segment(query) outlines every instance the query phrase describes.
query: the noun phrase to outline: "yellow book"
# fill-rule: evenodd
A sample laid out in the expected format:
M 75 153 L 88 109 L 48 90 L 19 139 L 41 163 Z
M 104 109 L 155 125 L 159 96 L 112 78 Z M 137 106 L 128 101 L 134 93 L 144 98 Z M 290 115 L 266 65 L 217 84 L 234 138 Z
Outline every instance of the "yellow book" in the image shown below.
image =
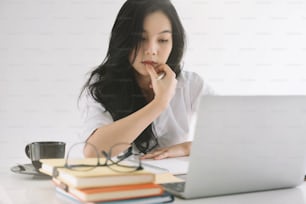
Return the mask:
M 104 166 L 99 166 L 92 169 L 84 171 L 80 170 L 72 170 L 64 167 L 65 159 L 41 159 L 42 167 L 38 170 L 41 172 L 48 175 L 53 176 L 55 169 L 57 173 L 56 178 L 69 186 L 80 189 L 87 188 L 108 186 L 129 185 L 134 184 L 138 184 L 155 183 L 155 174 L 144 170 L 140 170 L 132 172 L 124 172 L 113 171 L 110 167 Z M 96 162 L 96 159 L 92 158 L 80 160 L 80 163 L 93 164 Z M 120 167 L 122 171 L 124 171 L 124 167 Z M 101 163 L 105 162 L 101 158 Z

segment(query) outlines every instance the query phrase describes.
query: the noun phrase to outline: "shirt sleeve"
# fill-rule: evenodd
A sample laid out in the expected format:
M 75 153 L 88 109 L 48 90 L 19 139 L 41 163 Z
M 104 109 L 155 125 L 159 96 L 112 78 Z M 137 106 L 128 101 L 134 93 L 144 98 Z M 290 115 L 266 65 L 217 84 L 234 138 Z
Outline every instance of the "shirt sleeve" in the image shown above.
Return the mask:
M 195 128 L 195 124 L 197 119 L 196 117 L 196 113 L 198 110 L 201 98 L 204 95 L 215 95 L 215 93 L 211 86 L 204 81 L 201 77 L 201 76 L 196 73 L 192 73 L 190 80 L 190 84 L 191 83 L 189 88 L 190 98 L 191 109 L 190 126 L 189 136 L 187 141 L 192 141 L 193 139 Z
M 191 110 L 193 113 L 196 112 L 199 102 L 199 101 L 201 97 L 201 93 L 203 92 L 204 84 L 203 80 L 198 74 L 194 73 L 191 81 L 190 90 L 190 94 Z
M 196 112 L 198 108 L 200 102 L 201 96 L 206 95 L 215 95 L 215 92 L 210 85 L 203 80 L 198 74 L 194 73 L 194 76 L 192 82 L 193 83 L 190 87 L 191 106 L 192 112 Z
M 82 124 L 80 138 L 81 141 L 86 141 L 93 133 L 96 129 L 111 123 L 113 122 L 112 116 L 110 114 L 101 104 L 94 100 L 92 96 L 87 92 L 89 91 L 84 91 L 80 98 L 79 104 L 80 104 L 79 108 L 80 108 Z
M 216 92 L 215 91 L 208 83 L 204 82 L 203 88 L 202 95 L 216 95 Z

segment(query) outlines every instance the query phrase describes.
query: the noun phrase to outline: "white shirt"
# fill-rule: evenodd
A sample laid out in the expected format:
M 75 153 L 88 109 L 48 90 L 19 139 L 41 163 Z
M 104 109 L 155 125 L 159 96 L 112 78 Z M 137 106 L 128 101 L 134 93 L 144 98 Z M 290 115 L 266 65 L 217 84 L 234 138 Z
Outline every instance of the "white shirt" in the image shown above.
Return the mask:
M 166 110 L 153 122 L 153 131 L 158 140 L 159 147 L 164 147 L 188 141 L 192 141 L 193 132 L 192 127 L 193 120 L 198 106 L 201 95 L 209 95 L 213 94 L 212 89 L 206 84 L 204 82 L 200 76 L 194 72 L 182 71 L 180 75 L 177 79 L 178 81 L 175 94 Z M 83 94 L 81 99 L 82 107 L 83 130 L 81 136 L 81 141 L 86 141 L 91 134 L 97 129 L 113 122 L 113 120 L 109 112 L 105 111 L 105 108 L 99 103 L 94 100 L 90 94 Z

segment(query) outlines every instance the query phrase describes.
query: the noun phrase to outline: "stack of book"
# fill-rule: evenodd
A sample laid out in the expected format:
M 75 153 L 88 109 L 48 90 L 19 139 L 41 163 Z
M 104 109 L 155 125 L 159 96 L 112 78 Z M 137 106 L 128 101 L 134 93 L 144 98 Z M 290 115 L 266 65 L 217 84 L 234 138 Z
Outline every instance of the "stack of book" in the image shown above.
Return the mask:
M 171 202 L 175 199 L 172 195 L 165 191 L 161 185 L 155 183 L 156 179 L 155 174 L 145 170 L 140 170 L 133 172 L 122 172 L 114 171 L 106 166 L 99 166 L 87 171 L 71 170 L 73 169 L 64 168 L 65 159 L 41 159 L 42 166 L 40 171 L 45 174 L 52 176 L 52 180 L 56 190 L 60 194 L 72 200 L 76 203 L 156 203 L 162 203 Z M 87 164 L 92 159 L 84 159 Z M 56 176 L 54 176 L 54 172 L 56 169 Z

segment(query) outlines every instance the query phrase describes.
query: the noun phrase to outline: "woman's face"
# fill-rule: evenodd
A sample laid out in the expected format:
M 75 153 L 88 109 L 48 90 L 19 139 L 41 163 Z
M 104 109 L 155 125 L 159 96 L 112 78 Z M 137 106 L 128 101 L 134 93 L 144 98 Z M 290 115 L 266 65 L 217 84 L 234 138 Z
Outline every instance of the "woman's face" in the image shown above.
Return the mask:
M 149 76 L 149 74 L 146 70 L 146 64 L 150 64 L 154 67 L 156 67 L 160 64 L 165 64 L 171 52 L 173 44 L 172 39 L 172 29 L 171 23 L 167 16 L 161 11 L 157 11 L 150 14 L 145 17 L 144 22 L 142 36 L 142 40 L 139 46 L 138 53 L 132 52 L 130 58 L 130 62 L 138 74 L 143 77 Z M 133 62 L 135 55 L 136 54 L 135 62 Z

